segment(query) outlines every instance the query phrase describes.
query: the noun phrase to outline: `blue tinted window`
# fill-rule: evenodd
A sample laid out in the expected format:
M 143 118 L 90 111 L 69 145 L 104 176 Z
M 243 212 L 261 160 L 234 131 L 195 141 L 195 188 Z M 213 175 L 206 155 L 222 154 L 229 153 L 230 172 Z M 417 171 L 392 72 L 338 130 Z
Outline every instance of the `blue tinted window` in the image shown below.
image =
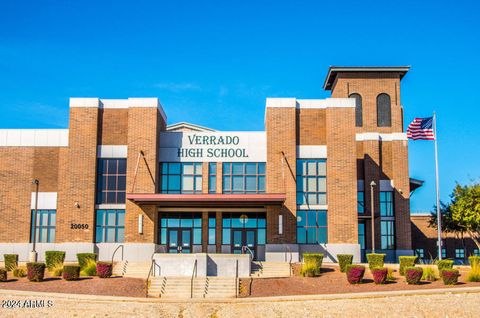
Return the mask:
M 56 218 L 56 210 L 37 210 L 36 219 L 36 227 L 33 223 L 33 219 L 35 211 L 32 209 L 31 214 L 32 221 L 31 222 L 31 234 L 30 238 L 33 243 L 34 235 L 34 230 L 36 235 L 35 238 L 36 242 L 43 243 L 55 243 Z
M 116 210 L 114 209 L 104 210 L 96 210 L 96 243 L 107 242 L 124 242 L 125 213 L 125 210 Z
M 230 193 L 265 193 L 265 163 L 224 163 L 224 168 L 222 172 L 223 176 L 223 193 L 229 194 Z
M 297 205 L 327 205 L 327 198 L 326 194 L 327 190 L 326 175 L 326 160 L 322 159 L 297 159 L 297 177 L 296 181 L 297 199 Z
M 381 216 L 388 216 L 393 217 L 394 215 L 394 211 L 393 192 L 391 191 L 384 191 L 380 192 L 380 212 Z
M 310 210 L 306 211 L 298 210 L 297 213 L 297 244 L 311 244 L 326 243 L 328 242 L 327 231 L 327 212 L 325 211 Z
M 162 193 L 175 194 L 185 193 L 186 194 L 195 194 L 202 193 L 202 163 L 161 163 L 162 168 L 161 175 L 162 184 L 160 188 Z
M 122 158 L 100 158 L 97 162 L 97 180 L 96 203 L 99 204 L 121 204 L 125 203 L 126 197 L 125 193 L 126 191 L 126 159 Z

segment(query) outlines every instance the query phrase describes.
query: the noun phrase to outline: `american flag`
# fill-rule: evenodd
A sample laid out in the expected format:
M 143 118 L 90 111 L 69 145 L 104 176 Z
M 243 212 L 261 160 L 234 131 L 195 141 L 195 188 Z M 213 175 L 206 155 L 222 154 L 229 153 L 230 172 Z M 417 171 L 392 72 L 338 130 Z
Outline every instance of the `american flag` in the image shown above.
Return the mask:
M 407 138 L 415 140 L 435 140 L 433 129 L 433 117 L 429 117 L 427 118 L 415 118 L 410 124 L 407 129 Z

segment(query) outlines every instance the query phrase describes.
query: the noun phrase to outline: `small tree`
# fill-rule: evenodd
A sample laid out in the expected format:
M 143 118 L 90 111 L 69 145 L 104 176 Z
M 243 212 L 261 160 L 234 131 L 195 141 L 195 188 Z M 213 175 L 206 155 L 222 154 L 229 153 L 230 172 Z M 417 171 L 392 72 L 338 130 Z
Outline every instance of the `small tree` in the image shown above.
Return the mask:
M 456 185 L 451 195 L 451 203 L 447 205 L 448 204 L 441 203 L 442 222 L 442 230 L 448 233 L 453 233 L 463 241 L 465 233 L 472 239 L 480 250 L 480 184 L 467 185 L 463 186 L 459 184 Z M 430 226 L 437 227 L 437 220 L 436 215 L 432 213 L 432 216 L 430 220 Z

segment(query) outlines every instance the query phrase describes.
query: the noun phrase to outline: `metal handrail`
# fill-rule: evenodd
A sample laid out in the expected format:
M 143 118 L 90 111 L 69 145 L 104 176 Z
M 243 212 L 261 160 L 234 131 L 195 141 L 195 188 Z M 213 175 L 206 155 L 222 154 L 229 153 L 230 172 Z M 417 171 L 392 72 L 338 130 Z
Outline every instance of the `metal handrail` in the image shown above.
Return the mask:
M 146 280 L 146 296 L 148 296 L 148 289 L 149 279 L 151 275 L 154 264 L 156 263 L 154 259 L 152 257 L 151 264 Z
M 197 259 L 195 259 L 194 265 L 192 273 L 191 282 L 191 298 L 193 298 L 193 283 L 194 277 L 197 277 Z
M 121 248 L 122 248 L 122 258 L 121 258 L 123 262 L 124 256 L 124 245 L 119 245 L 114 251 L 112 255 L 112 263 L 111 261 L 112 265 L 114 261 L 114 257 L 117 251 Z

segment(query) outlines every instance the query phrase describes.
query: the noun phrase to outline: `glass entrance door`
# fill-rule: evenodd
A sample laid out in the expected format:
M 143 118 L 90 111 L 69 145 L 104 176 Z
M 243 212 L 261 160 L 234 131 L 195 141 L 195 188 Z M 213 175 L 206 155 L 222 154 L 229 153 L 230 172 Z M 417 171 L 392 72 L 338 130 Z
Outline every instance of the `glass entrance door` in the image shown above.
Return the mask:
M 256 243 L 257 229 L 232 229 L 232 237 L 231 242 L 232 242 L 231 246 L 233 254 L 250 253 L 248 249 L 252 251 L 254 259 L 256 255 Z
M 169 228 L 167 232 L 167 238 L 168 240 L 167 245 L 169 253 L 192 253 L 192 229 L 173 228 Z

